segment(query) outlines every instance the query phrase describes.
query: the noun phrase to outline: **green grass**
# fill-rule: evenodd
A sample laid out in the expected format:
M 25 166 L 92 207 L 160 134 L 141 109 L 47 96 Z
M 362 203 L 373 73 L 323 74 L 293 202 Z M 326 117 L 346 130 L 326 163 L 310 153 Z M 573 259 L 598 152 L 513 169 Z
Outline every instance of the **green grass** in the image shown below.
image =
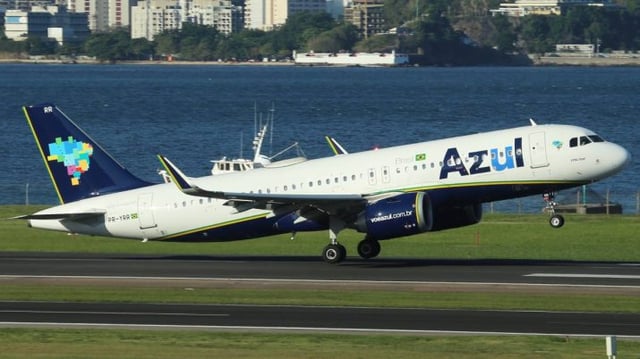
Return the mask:
M 361 290 L 344 288 L 340 290 L 295 288 L 291 289 L 244 289 L 185 287 L 151 287 L 82 285 L 71 285 L 55 283 L 34 285 L 20 284 L 1 284 L 0 300 L 60 301 L 65 302 L 109 302 L 231 304 L 290 305 L 341 306 L 457 309 L 508 310 L 529 310 L 633 313 L 640 313 L 640 298 L 636 295 L 604 295 L 580 293 L 576 294 L 510 292 L 497 294 L 490 292 L 469 292 L 452 290 L 443 292 L 388 290 Z
M 473 359 L 538 358 L 606 358 L 604 339 L 584 339 L 551 337 L 497 336 L 416 336 L 370 335 L 301 334 L 279 333 L 228 333 L 199 331 L 170 331 L 42 329 L 0 329 L 0 358 L 197 358 L 201 357 L 216 358 L 326 358 L 330 359 L 339 358 L 440 358 Z M 618 340 L 618 358 L 637 358 L 640 352 L 640 342 Z
M 545 215 L 490 214 L 478 225 L 438 232 L 431 232 L 382 242 L 381 258 L 397 257 L 453 259 L 525 259 L 591 261 L 640 261 L 640 252 L 636 234 L 640 232 L 640 216 L 568 215 L 565 226 L 560 229 L 554 229 L 549 226 Z M 298 233 L 296 240 L 290 240 L 288 234 L 250 240 L 220 243 L 208 243 L 142 242 L 133 240 L 70 235 L 27 228 L 23 220 L 0 221 L 0 251 L 36 251 L 59 252 L 201 255 L 285 255 L 319 256 L 322 248 L 328 243 L 328 235 L 325 231 L 317 232 Z M 356 245 L 364 236 L 349 229 L 340 233 L 340 241 L 347 247 L 349 255 L 356 255 Z M 36 209 L 22 206 L 0 206 L 0 219 L 32 212 Z

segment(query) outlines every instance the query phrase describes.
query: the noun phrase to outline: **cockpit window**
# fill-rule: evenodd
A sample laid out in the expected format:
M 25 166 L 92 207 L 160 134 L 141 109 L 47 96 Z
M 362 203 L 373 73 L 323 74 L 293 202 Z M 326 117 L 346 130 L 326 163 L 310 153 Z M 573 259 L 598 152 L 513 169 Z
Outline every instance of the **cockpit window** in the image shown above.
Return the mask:
M 581 136 L 580 139 L 580 146 L 586 145 L 592 142 L 591 141 L 587 136 Z
M 569 143 L 570 147 L 574 147 L 587 145 L 591 143 L 600 142 L 604 142 L 604 141 L 600 136 L 596 135 L 590 135 L 588 136 L 584 136 L 571 138 Z

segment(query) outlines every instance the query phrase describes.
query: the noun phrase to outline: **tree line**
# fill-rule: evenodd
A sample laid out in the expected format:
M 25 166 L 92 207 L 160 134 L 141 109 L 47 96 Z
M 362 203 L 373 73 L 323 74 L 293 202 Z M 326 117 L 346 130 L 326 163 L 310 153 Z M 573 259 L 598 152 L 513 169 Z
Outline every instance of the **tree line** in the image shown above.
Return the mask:
M 178 59 L 196 61 L 240 61 L 269 59 L 280 60 L 290 57 L 293 50 L 324 52 L 355 51 L 397 51 L 416 55 L 417 61 L 423 64 L 450 65 L 461 65 L 491 63 L 509 63 L 515 54 L 545 53 L 553 50 L 556 43 L 585 43 L 598 44 L 601 51 L 617 50 L 640 51 L 640 7 L 636 4 L 639 0 L 625 0 L 628 8 L 612 9 L 581 6 L 569 8 L 563 16 L 534 15 L 517 18 L 490 15 L 487 10 L 497 7 L 498 0 L 385 0 L 385 9 L 395 9 L 384 12 L 387 27 L 398 27 L 397 33 L 372 36 L 365 39 L 354 25 L 333 19 L 328 13 L 299 13 L 289 17 L 284 25 L 272 31 L 244 30 L 238 33 L 222 34 L 213 27 L 186 23 L 178 30 L 169 30 L 155 36 L 154 40 L 131 39 L 127 29 L 119 29 L 109 32 L 92 34 L 82 44 L 70 44 L 60 47 L 53 41 L 34 38 L 16 42 L 4 38 L 0 39 L 0 52 L 37 55 L 56 54 L 66 55 L 85 54 L 106 62 L 129 60 L 142 60 L 171 56 Z

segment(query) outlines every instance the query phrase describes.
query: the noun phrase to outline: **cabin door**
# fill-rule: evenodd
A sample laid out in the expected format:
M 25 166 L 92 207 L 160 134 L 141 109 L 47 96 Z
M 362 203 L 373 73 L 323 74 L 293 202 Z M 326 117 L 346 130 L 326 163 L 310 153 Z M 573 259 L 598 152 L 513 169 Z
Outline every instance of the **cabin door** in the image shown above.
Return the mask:
M 546 147 L 545 132 L 537 132 L 529 135 L 529 143 L 531 164 L 531 168 L 535 168 L 544 167 L 549 165 L 547 158 Z
M 147 193 L 139 195 L 138 200 L 138 218 L 140 229 L 144 229 L 153 228 L 157 226 L 153 213 L 152 208 L 152 199 L 153 195 L 150 193 Z

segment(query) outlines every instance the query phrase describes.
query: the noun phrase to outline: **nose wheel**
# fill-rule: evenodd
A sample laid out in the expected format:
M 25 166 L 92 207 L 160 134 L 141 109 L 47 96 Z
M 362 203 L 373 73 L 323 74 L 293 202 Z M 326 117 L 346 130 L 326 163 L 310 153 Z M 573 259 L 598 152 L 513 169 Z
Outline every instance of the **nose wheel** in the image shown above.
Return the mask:
M 555 195 L 552 191 L 551 193 L 546 193 L 542 196 L 546 204 L 545 210 L 550 214 L 549 223 L 553 228 L 559 228 L 563 226 L 565 221 L 562 215 L 556 213 L 555 208 L 557 204 L 554 199 L 555 199 Z

